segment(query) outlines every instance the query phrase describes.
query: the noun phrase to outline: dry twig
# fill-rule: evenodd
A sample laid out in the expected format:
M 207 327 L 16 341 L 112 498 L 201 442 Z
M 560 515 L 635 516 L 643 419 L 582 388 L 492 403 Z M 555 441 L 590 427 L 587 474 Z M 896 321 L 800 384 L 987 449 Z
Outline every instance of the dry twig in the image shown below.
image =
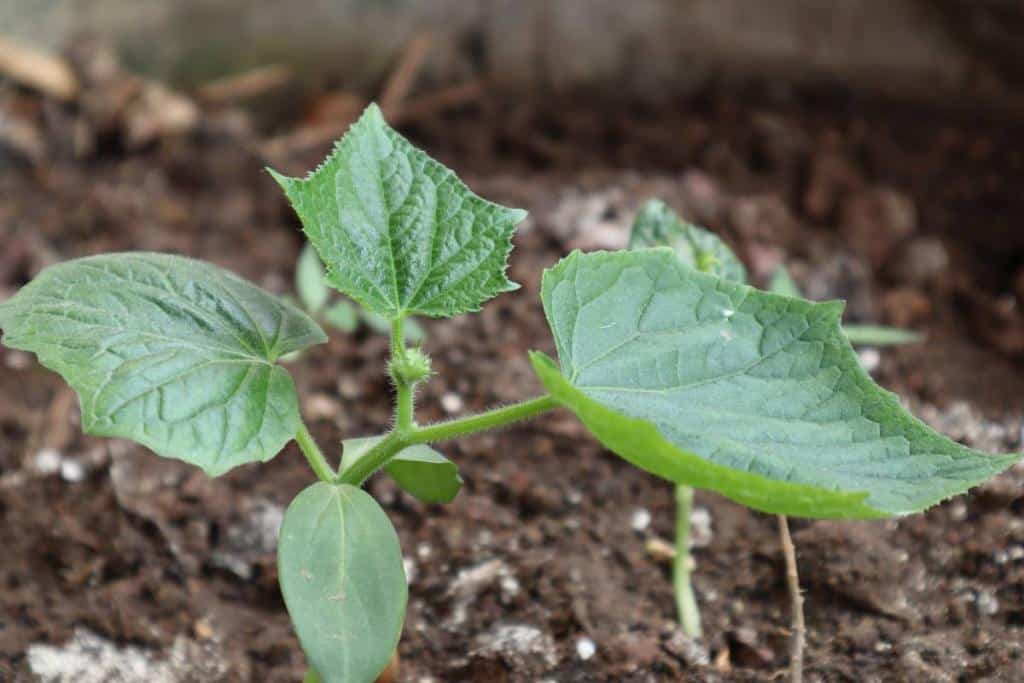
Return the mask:
M 792 683 L 802 683 L 803 677 L 803 655 L 805 640 L 805 626 L 803 608 L 803 597 L 801 592 L 794 544 L 793 544 L 786 516 L 777 515 L 781 543 L 785 560 L 787 583 L 791 599 L 792 621 L 790 671 L 790 679 Z
M 0 74 L 28 87 L 41 91 L 45 94 L 61 100 L 71 100 L 79 91 L 79 82 L 71 68 L 63 59 L 0 37 Z

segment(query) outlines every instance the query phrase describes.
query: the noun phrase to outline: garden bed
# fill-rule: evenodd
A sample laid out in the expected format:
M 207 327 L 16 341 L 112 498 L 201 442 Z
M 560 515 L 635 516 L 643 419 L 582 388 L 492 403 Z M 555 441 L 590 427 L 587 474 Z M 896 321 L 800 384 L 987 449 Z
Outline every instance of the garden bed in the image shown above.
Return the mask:
M 904 396 L 915 412 L 955 438 L 985 450 L 1021 450 L 1024 372 L 1022 159 L 1009 127 L 869 105 L 854 116 L 836 99 L 752 107 L 745 99 L 711 96 L 666 107 L 608 113 L 601 103 L 513 103 L 495 95 L 451 113 L 410 122 L 407 131 L 489 198 L 532 211 L 515 240 L 510 273 L 524 287 L 485 306 L 482 315 L 425 323 L 437 377 L 421 395 L 419 419 L 430 420 L 527 397 L 541 391 L 524 352 L 553 349 L 539 302 L 540 273 L 569 248 L 621 248 L 640 201 L 655 194 L 734 243 L 760 283 L 783 261 L 813 298 L 847 297 L 853 319 L 913 327 L 929 336 L 920 346 L 861 354 L 879 382 Z M 672 537 L 673 488 L 605 452 L 569 414 L 558 411 L 527 424 L 439 448 L 459 464 L 466 486 L 452 505 L 427 509 L 381 477 L 369 484 L 399 530 L 412 592 L 400 654 L 403 680 L 581 681 L 717 680 L 770 681 L 787 666 L 788 602 L 775 521 L 716 496 L 699 492 L 695 586 L 705 618 L 706 640 L 692 643 L 675 627 L 669 568 L 650 542 Z M 153 457 L 138 445 L 81 436 L 73 394 L 25 353 L 1 349 L 0 418 L 0 679 L 30 680 L 28 672 L 69 670 L 80 662 L 101 681 L 103 669 L 145 672 L 146 681 L 299 681 L 305 666 L 276 585 L 275 538 L 283 507 L 312 477 L 294 444 L 265 467 L 244 467 L 214 481 L 186 465 Z M 976 490 L 919 516 L 880 522 L 792 522 L 807 602 L 810 680 L 1024 680 L 1024 471 L 1018 467 Z M 302 235 L 247 131 L 238 131 L 225 113 L 204 117 L 186 133 L 128 145 L 117 129 L 97 130 L 86 153 L 55 147 L 35 159 L 12 156 L 0 170 L 0 293 L 9 294 L 47 263 L 92 253 L 136 249 L 180 252 L 214 261 L 280 293 L 288 292 Z M 378 432 L 391 420 L 386 339 L 363 329 L 354 336 L 336 335 L 292 365 L 307 420 L 322 443 Z M 39 108 L 50 141 L 65 124 L 59 107 L 6 93 Z M 322 146 L 292 160 L 297 168 L 310 168 L 325 150 Z

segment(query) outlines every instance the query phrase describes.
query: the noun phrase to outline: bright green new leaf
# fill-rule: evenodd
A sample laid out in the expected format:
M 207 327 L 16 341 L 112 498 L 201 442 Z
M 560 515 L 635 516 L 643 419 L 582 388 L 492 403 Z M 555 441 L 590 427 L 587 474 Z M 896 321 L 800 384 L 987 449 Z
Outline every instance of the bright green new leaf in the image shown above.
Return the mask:
M 305 179 L 289 178 L 270 171 L 284 190 L 327 269 L 329 282 L 371 311 L 392 319 L 416 313 L 441 318 L 478 310 L 484 301 L 517 287 L 505 277 L 514 226 L 525 218 L 526 212 L 489 203 L 472 193 L 452 172 L 417 149 L 387 125 L 377 105 L 370 105 L 322 165 Z
M 434 449 L 426 445 L 414 445 L 401 451 L 390 460 L 385 467 L 387 471 L 401 488 L 423 502 L 430 503 L 447 503 L 453 500 L 461 488 L 463 481 L 455 464 Z M 368 452 L 370 448 L 380 441 L 383 437 L 369 437 L 343 440 L 343 455 L 340 474 L 346 471 Z
M 288 507 L 281 528 L 278 555 L 279 579 L 285 602 L 300 642 L 312 667 L 324 683 L 371 683 L 388 663 L 401 635 L 408 591 L 398 536 L 386 514 L 369 494 L 354 486 L 318 482 L 303 490 Z
M 656 199 L 650 199 L 643 207 L 635 219 L 632 228 L 629 244 L 630 249 L 657 247 L 663 246 L 672 248 L 683 263 L 696 269 L 734 282 L 745 283 L 747 276 L 745 267 L 732 251 L 718 236 L 707 230 L 681 220 L 666 204 Z
M 247 281 L 212 265 L 182 257 L 148 253 L 124 253 L 82 258 L 49 267 L 0 308 L 0 321 L 6 346 L 36 353 L 41 364 L 59 373 L 79 394 L 84 432 L 97 435 L 129 438 L 162 455 L 182 459 L 216 476 L 239 464 L 271 459 L 295 434 L 299 420 L 295 389 L 289 373 L 275 363 L 282 355 L 325 341 L 325 334 L 308 316 Z
M 296 267 L 296 288 L 305 309 L 315 316 L 322 310 L 328 299 L 330 291 L 326 281 L 326 275 L 323 266 L 311 244 L 307 242 L 301 252 Z
M 352 333 L 357 329 L 359 321 L 358 311 L 354 305 L 346 300 L 342 300 L 336 302 L 328 307 L 323 314 L 323 320 L 334 328 L 346 333 Z
M 767 293 L 701 273 L 680 263 L 671 250 L 655 249 L 614 253 L 572 254 L 543 275 L 542 300 L 557 346 L 562 372 L 535 356 L 534 365 L 552 396 L 576 413 L 604 444 L 634 464 L 681 484 L 715 490 L 749 506 L 771 512 L 812 517 L 871 517 L 918 511 L 965 490 L 1013 464 L 1019 456 L 990 456 L 965 448 L 936 433 L 905 411 L 894 395 L 877 387 L 863 370 L 839 326 L 841 303 L 818 304 Z
M 913 331 L 887 326 L 852 324 L 843 325 L 843 331 L 852 345 L 890 346 L 917 343 L 923 340 L 923 336 Z

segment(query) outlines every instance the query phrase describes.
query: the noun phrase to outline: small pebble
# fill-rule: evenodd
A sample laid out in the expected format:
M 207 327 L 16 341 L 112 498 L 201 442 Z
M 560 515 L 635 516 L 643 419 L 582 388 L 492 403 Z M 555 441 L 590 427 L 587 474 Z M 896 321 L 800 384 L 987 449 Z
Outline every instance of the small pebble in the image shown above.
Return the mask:
M 464 403 L 463 399 L 457 394 L 451 392 L 447 392 L 441 398 L 441 403 L 442 407 L 447 413 L 451 414 L 460 412 L 463 409 Z
M 19 351 L 8 350 L 4 358 L 5 364 L 9 369 L 20 370 L 27 368 L 31 365 L 31 358 L 29 354 Z
M 691 514 L 691 531 L 690 544 L 692 547 L 699 548 L 707 547 L 712 541 L 713 535 L 711 524 L 712 520 L 709 510 L 703 507 L 695 507 Z
M 586 661 L 592 658 L 596 652 L 596 645 L 593 640 L 588 637 L 582 637 L 577 640 L 576 647 L 576 651 L 578 656 L 582 661 Z
M 76 459 L 64 459 L 60 465 L 60 472 L 62 479 L 70 483 L 77 483 L 84 480 L 86 473 L 85 468 L 81 462 Z
M 417 563 L 411 558 L 403 557 L 403 565 L 408 585 L 413 584 L 417 577 Z
M 867 372 L 871 373 L 878 369 L 881 361 L 881 356 L 878 350 L 873 348 L 863 348 L 857 352 L 858 359 L 861 365 Z
M 968 515 L 967 505 L 960 501 L 956 501 L 950 505 L 949 512 L 951 520 L 956 521 L 964 521 Z
M 992 592 L 985 590 L 978 592 L 976 600 L 977 609 L 980 614 L 986 616 L 992 616 L 998 613 L 1000 606 L 997 598 Z
M 35 469 L 40 473 L 46 475 L 57 473 L 61 469 L 62 461 L 62 456 L 58 450 L 51 448 L 44 448 L 37 453 L 34 460 Z
M 649 527 L 651 520 L 651 514 L 646 508 L 638 508 L 633 513 L 631 521 L 631 525 L 634 531 L 641 532 Z

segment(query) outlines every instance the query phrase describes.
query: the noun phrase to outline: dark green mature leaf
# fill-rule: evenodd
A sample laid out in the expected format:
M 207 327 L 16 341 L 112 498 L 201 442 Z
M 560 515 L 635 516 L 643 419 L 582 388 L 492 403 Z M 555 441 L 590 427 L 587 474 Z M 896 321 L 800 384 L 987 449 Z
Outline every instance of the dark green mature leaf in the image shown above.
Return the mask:
M 651 199 L 643 207 L 633 223 L 629 245 L 630 249 L 647 248 L 665 246 L 673 249 L 680 260 L 686 265 L 734 282 L 745 283 L 747 276 L 745 267 L 728 246 L 715 234 L 698 226 L 682 221 L 669 207 L 659 200 Z
M 401 488 L 425 503 L 447 503 L 452 501 L 460 491 L 463 481 L 455 464 L 430 446 L 424 445 L 414 445 L 401 451 L 390 460 L 385 467 L 387 471 Z M 368 437 L 343 440 L 343 456 L 340 473 L 343 473 L 368 452 L 370 448 L 380 441 L 383 436 Z
M 936 433 L 905 411 L 895 396 L 877 387 L 863 370 L 839 326 L 841 303 L 816 304 L 760 291 L 701 273 L 680 263 L 671 250 L 657 249 L 615 253 L 573 254 L 545 273 L 542 289 L 544 307 L 556 341 L 563 374 L 536 356 L 533 363 L 552 396 L 576 413 L 607 446 L 636 465 L 679 483 L 712 489 L 762 511 L 813 517 L 870 517 L 919 511 L 986 479 L 1017 461 L 1018 455 L 993 457 L 965 448 Z
M 325 334 L 305 314 L 245 280 L 209 264 L 177 256 L 146 253 L 121 253 L 78 259 L 47 268 L 8 302 L 0 305 L 0 321 L 6 346 L 35 352 L 43 365 L 59 373 L 79 394 L 84 432 L 133 439 L 163 456 L 183 459 L 216 476 L 239 464 L 270 459 L 295 435 L 299 420 L 295 389 L 289 374 L 275 363 L 282 355 L 325 341 Z
M 278 554 L 279 578 L 284 599 L 301 644 L 312 666 L 324 683 L 370 683 L 387 665 L 401 636 L 408 591 L 399 540 L 388 517 L 372 497 L 361 489 L 349 485 L 318 482 L 305 489 L 290 503 L 282 524 Z
M 330 293 L 326 280 L 326 273 L 320 260 L 311 244 L 307 242 L 300 254 L 296 267 L 296 288 L 303 305 L 307 311 L 314 315 L 318 314 L 326 304 Z
M 451 171 L 428 157 L 387 125 L 377 105 L 370 105 L 323 164 L 305 179 L 289 178 L 270 171 L 284 190 L 327 269 L 330 283 L 370 310 L 391 319 L 415 313 L 439 318 L 477 310 L 484 301 L 517 287 L 505 275 L 514 227 L 527 213 L 490 203 L 473 194 Z

